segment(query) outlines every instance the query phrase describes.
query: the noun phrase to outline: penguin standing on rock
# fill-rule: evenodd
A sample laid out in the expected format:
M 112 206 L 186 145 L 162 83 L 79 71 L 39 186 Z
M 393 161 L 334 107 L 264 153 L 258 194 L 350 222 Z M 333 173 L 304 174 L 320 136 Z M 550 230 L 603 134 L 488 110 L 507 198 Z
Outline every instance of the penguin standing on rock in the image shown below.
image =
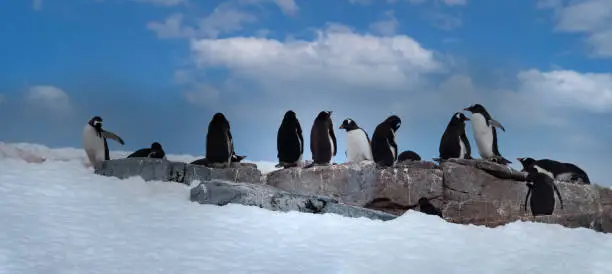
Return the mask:
M 275 167 L 282 167 L 286 168 L 291 167 L 296 167 L 302 159 L 304 143 L 303 138 L 302 129 L 294 111 L 290 110 L 285 113 L 285 114 L 277 133 L 277 156 L 279 160 L 279 164 Z
M 465 132 L 465 121 L 471 120 L 462 113 L 457 111 L 452 117 L 446 128 L 446 129 L 442 136 L 439 148 L 439 159 L 445 160 L 450 158 L 471 159 L 471 148 Z
M 554 211 L 555 203 L 554 191 L 557 195 L 561 205 L 561 209 L 563 209 L 563 201 L 559 191 L 552 178 L 545 174 L 538 171 L 533 165 L 525 169 L 528 174 L 526 178 L 528 190 L 525 200 L 524 206 L 527 211 L 527 202 L 529 199 L 532 214 L 533 216 L 544 215 L 552 215 Z
M 401 124 L 401 120 L 397 115 L 392 115 L 377 126 L 373 134 L 371 145 L 374 162 L 381 167 L 389 167 L 394 165 L 398 157 L 398 147 L 395 138 L 396 133 Z
M 359 127 L 355 121 L 349 118 L 346 118 L 338 129 L 345 129 L 347 133 L 346 141 L 347 139 L 347 148 L 346 153 L 347 161 L 350 162 L 356 163 L 367 160 L 372 161 L 373 159 L 371 148 L 371 142 L 368 135 L 366 131 Z
M 99 116 L 93 116 L 85 126 L 83 132 L 83 146 L 90 162 L 97 169 L 101 163 L 106 160 L 110 160 L 108 145 L 106 139 L 108 138 L 116 141 L 122 145 L 124 145 L 124 141 L 120 137 L 113 133 L 102 128 L 103 119 Z
M 310 142 L 310 151 L 311 149 L 313 163 L 306 167 L 310 167 L 316 165 L 330 165 L 332 157 L 336 155 L 337 151 L 337 141 L 335 136 L 331 117 L 332 111 L 321 111 L 316 118 L 311 129 Z
M 219 165 L 222 167 L 230 167 L 234 153 L 234 147 L 229 123 L 225 116 L 221 113 L 215 113 L 209 124 L 206 140 L 206 160 L 208 164 Z
M 143 148 L 136 151 L 126 157 L 126 158 L 145 157 L 150 158 L 165 159 L 165 153 L 160 143 L 156 142 L 155 142 L 153 143 L 152 143 L 150 148 Z
M 512 162 L 502 157 L 498 149 L 498 144 L 496 127 L 505 131 L 504 127 L 497 121 L 491 117 L 491 116 L 483 106 L 479 104 L 475 104 L 465 109 L 463 109 L 472 113 L 471 122 L 473 134 L 478 147 L 479 153 L 483 159 L 490 160 L 506 165 Z

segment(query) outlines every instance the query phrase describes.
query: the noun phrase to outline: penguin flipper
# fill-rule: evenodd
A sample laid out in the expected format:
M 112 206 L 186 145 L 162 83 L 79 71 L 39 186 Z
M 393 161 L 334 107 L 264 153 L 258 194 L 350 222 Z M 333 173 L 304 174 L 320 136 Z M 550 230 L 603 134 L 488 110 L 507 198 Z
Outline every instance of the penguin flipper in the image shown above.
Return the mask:
M 501 123 L 496 120 L 492 118 L 488 120 L 489 124 L 495 127 L 499 128 L 503 131 L 505 132 L 505 128 L 503 127 Z
M 123 140 L 117 135 L 112 132 L 104 130 L 101 131 L 102 137 L 103 137 L 107 139 L 111 139 L 123 145 L 125 144 Z

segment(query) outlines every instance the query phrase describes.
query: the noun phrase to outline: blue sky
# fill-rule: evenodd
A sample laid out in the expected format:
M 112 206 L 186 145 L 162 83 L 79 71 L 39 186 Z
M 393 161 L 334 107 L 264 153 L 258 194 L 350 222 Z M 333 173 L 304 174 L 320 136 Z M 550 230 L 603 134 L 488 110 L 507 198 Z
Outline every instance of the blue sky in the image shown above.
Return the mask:
M 259 0 L 198 1 L 194 0 L 98 0 L 62 1 L 37 0 L 33 1 L 3 1 L 0 5 L 0 112 L 0 140 L 7 142 L 33 142 L 55 147 L 80 147 L 82 127 L 92 115 L 101 115 L 105 120 L 105 127 L 126 139 L 124 148 L 111 142 L 111 149 L 134 150 L 159 140 L 169 153 L 204 154 L 207 125 L 214 112 L 224 112 L 230 121 L 238 153 L 247 155 L 250 160 L 276 161 L 276 133 L 285 111 L 291 109 L 298 114 L 307 143 L 313 120 L 320 110 L 332 110 L 336 128 L 347 117 L 352 118 L 371 135 L 375 126 L 391 114 L 398 114 L 403 121 L 397 137 L 401 150 L 414 150 L 426 159 L 436 157 L 440 138 L 452 114 L 474 103 L 481 103 L 508 130 L 499 134 L 500 152 L 508 159 L 527 156 L 573 162 L 584 168 L 597 183 L 612 185 L 605 175 L 612 162 L 612 2 L 607 0 L 562 1 L 548 0 L 485 1 L 479 0 L 340 0 L 333 1 Z M 345 132 L 336 130 L 340 149 L 335 162 L 344 162 Z M 466 129 L 476 155 L 476 149 L 469 124 Z M 311 158 L 307 145 L 305 159 Z

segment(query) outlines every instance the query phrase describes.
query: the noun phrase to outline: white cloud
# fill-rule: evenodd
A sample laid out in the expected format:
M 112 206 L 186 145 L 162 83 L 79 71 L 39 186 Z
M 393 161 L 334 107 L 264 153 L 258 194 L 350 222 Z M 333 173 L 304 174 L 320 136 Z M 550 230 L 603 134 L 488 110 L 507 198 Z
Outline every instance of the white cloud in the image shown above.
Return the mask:
M 39 11 L 42 10 L 43 6 L 43 1 L 41 0 L 33 0 L 32 4 L 32 8 L 35 10 Z
M 372 0 L 349 0 L 349 3 L 353 4 L 364 5 L 368 5 L 372 3 Z
M 274 0 L 274 1 L 283 12 L 283 13 L 291 15 L 297 13 L 299 8 L 298 7 L 298 6 L 294 0 Z
M 547 72 L 543 72 L 536 70 L 521 71 L 517 76 L 520 82 L 520 90 L 524 95 L 537 100 L 542 104 L 553 107 L 566 108 L 573 108 L 590 112 L 603 113 L 612 112 L 612 74 L 606 73 L 581 73 L 569 70 L 559 70 Z
M 231 69 L 233 76 L 255 81 L 269 88 L 283 86 L 279 83 L 299 84 L 312 87 L 323 82 L 348 89 L 357 88 L 384 90 L 403 90 L 421 80 L 422 75 L 440 70 L 443 66 L 434 56 L 434 52 L 423 48 L 420 44 L 410 37 L 403 35 L 384 37 L 357 34 L 341 26 L 330 25 L 327 29 L 318 31 L 316 39 L 312 41 L 299 40 L 283 41 L 251 37 L 235 37 L 223 39 L 209 39 L 193 40 L 191 46 L 197 65 L 203 68 L 220 67 Z
M 186 3 L 186 0 L 131 0 L 136 2 L 147 3 L 152 4 L 158 6 L 164 6 L 166 7 L 175 6 Z
M 57 87 L 47 85 L 31 86 L 27 93 L 27 100 L 31 103 L 37 106 L 43 107 L 49 110 L 57 112 L 65 112 L 71 110 L 71 106 L 69 97 L 66 92 L 61 89 Z
M 212 86 L 205 84 L 196 84 L 193 89 L 184 93 L 185 98 L 190 104 L 209 106 L 214 105 L 217 101 L 221 92 L 216 88 Z
M 155 32 L 159 38 L 173 38 L 196 37 L 217 37 L 222 34 L 241 30 L 245 24 L 253 23 L 258 20 L 255 16 L 247 12 L 241 10 L 233 3 L 227 2 L 219 5 L 208 15 L 198 20 L 194 27 L 184 23 L 184 15 L 176 13 L 171 15 L 162 22 L 149 22 L 146 27 Z
M 432 12 L 434 13 L 430 13 L 429 18 L 432 22 L 434 26 L 440 29 L 445 30 L 452 30 L 457 28 L 461 26 L 463 22 L 461 18 L 459 16 L 455 16 L 447 13 L 439 12 Z
M 175 38 L 180 38 L 193 37 L 195 34 L 195 30 L 192 28 L 183 26 L 183 15 L 179 13 L 175 13 L 166 18 L 163 23 L 155 22 L 151 22 L 147 24 L 147 28 L 152 31 L 156 33 L 158 38 L 162 39 Z
M 555 10 L 556 25 L 555 30 L 560 32 L 577 33 L 584 33 L 589 37 L 585 40 L 591 48 L 593 56 L 600 57 L 612 57 L 612 1 L 608 0 L 595 0 L 573 1 L 564 6 L 561 1 L 549 0 L 541 0 L 537 3 L 538 8 L 547 8 Z
M 386 11 L 385 14 L 386 19 L 381 20 L 373 23 L 369 26 L 371 30 L 382 35 L 389 36 L 394 35 L 397 31 L 399 27 L 399 21 L 395 18 L 394 13 L 393 11 Z

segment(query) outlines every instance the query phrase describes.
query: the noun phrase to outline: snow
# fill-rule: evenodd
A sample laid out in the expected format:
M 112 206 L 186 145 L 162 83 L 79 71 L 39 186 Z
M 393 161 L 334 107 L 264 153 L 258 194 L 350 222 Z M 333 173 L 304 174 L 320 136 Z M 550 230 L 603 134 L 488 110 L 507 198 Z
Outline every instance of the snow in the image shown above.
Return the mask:
M 517 222 L 495 228 L 447 223 L 437 217 L 411 211 L 392 221 L 383 222 L 360 218 L 347 218 L 332 214 L 318 215 L 293 212 L 281 213 L 258 208 L 232 204 L 221 207 L 189 202 L 189 186 L 175 183 L 145 182 L 137 177 L 123 180 L 95 175 L 92 169 L 83 165 L 84 155 L 79 149 L 52 149 L 30 144 L 0 144 L 0 273 L 528 273 L 612 273 L 612 235 L 581 228 L 571 229 L 560 226 L 527 222 Z M 46 159 L 43 163 L 30 159 Z

